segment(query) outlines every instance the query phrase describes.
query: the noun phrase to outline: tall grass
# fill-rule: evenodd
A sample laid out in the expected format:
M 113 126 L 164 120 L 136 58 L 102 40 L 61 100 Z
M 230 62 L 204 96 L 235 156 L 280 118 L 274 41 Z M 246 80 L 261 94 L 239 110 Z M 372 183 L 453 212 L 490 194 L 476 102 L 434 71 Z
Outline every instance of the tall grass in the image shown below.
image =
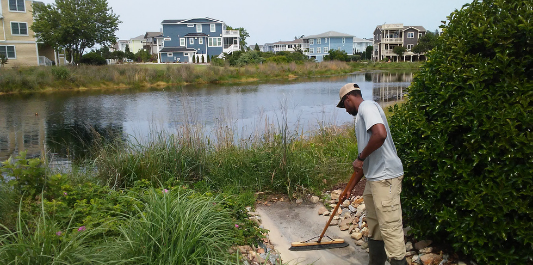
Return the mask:
M 248 65 L 243 67 L 217 66 L 206 66 L 200 67 L 190 64 L 177 64 L 159 65 L 155 67 L 151 65 L 134 65 L 78 66 L 8 68 L 0 70 L 0 93 L 64 89 L 93 88 L 103 88 L 142 87 L 176 85 L 195 83 L 244 82 L 258 80 L 284 79 L 289 78 L 323 76 L 346 74 L 357 70 L 390 69 L 417 69 L 421 64 L 404 62 L 396 63 L 350 63 L 335 61 L 326 61 L 321 63 L 307 62 L 299 64 L 293 63 L 276 64 L 271 62 L 258 65 Z
M 123 244 L 125 250 L 119 254 L 119 260 L 134 260 L 136 264 L 230 264 L 229 248 L 233 245 L 236 227 L 229 215 L 220 205 L 221 201 L 218 197 L 210 197 L 202 196 L 178 189 L 173 191 L 157 191 L 152 189 L 142 198 L 145 202 L 143 209 L 139 209 L 137 216 L 128 216 L 128 222 L 121 228 L 123 239 L 115 244 Z
M 0 259 L 1 263 L 6 265 L 27 264 L 103 264 L 102 260 L 107 256 L 101 251 L 94 251 L 97 249 L 90 247 L 96 245 L 90 239 L 97 233 L 101 233 L 100 229 L 96 229 L 86 230 L 85 227 L 60 227 L 57 222 L 48 216 L 43 207 L 40 214 L 35 220 L 23 220 L 21 211 L 19 210 L 15 231 L 10 230 L 5 226 L 0 224 Z

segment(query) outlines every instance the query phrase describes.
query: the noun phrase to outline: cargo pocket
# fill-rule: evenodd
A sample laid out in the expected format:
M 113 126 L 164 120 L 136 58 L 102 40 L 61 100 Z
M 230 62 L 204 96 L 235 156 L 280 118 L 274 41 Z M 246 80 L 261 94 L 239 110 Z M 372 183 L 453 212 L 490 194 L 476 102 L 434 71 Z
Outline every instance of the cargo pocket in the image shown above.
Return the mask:
M 383 212 L 390 212 L 397 211 L 400 207 L 400 199 L 398 198 L 394 198 L 396 199 L 382 201 L 382 204 Z

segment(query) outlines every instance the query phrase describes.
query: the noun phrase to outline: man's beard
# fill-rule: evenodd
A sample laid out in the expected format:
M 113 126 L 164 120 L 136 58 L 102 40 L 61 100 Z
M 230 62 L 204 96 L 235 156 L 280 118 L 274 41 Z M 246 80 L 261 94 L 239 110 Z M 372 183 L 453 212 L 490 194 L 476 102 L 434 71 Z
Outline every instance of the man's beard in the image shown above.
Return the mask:
M 358 114 L 358 110 L 356 109 L 352 111 L 348 111 L 349 114 L 353 116 L 356 116 Z

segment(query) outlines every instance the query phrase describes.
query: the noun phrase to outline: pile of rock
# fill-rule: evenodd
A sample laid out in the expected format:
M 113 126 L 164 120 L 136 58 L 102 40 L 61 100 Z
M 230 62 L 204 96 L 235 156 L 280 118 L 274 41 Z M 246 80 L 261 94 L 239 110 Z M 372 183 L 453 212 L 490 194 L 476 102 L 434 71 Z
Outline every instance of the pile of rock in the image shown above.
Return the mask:
M 248 245 L 232 247 L 229 252 L 232 254 L 238 253 L 242 257 L 242 261 L 244 265 L 252 265 L 267 264 L 265 265 L 281 264 L 281 257 L 279 253 L 275 250 L 267 235 L 266 235 L 262 242 L 259 242 L 258 246 L 252 246 Z M 261 225 L 261 219 L 260 215 L 256 212 L 251 211 L 250 207 L 247 208 L 249 218 L 259 226 Z
M 368 226 L 366 222 L 366 208 L 362 196 L 356 196 L 344 201 L 333 218 L 329 226 L 337 226 L 342 231 L 346 231 L 354 240 L 356 245 L 360 246 L 368 252 Z M 406 241 L 406 258 L 409 265 L 466 265 L 466 263 L 458 260 L 457 256 L 451 257 L 436 248 L 431 247 L 432 241 L 428 240 L 414 242 Z M 341 190 L 335 190 L 330 193 L 326 193 L 324 197 L 329 198 L 323 203 L 327 206 L 322 207 L 318 210 L 318 214 L 330 218 L 331 213 L 337 204 L 343 191 Z M 311 201 L 315 203 L 319 202 L 318 196 L 312 196 Z M 410 228 L 404 228 L 404 233 L 407 237 Z

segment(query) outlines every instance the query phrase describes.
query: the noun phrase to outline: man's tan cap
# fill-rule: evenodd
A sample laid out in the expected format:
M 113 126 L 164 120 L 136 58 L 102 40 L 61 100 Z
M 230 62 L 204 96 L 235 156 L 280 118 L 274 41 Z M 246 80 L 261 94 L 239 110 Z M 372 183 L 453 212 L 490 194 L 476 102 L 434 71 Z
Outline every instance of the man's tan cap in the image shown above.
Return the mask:
M 356 90 L 360 90 L 359 86 L 357 84 L 353 83 L 348 83 L 341 88 L 339 93 L 340 99 L 340 100 L 337 106 L 339 108 L 344 108 L 344 104 L 343 97 L 350 92 Z

